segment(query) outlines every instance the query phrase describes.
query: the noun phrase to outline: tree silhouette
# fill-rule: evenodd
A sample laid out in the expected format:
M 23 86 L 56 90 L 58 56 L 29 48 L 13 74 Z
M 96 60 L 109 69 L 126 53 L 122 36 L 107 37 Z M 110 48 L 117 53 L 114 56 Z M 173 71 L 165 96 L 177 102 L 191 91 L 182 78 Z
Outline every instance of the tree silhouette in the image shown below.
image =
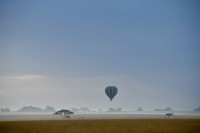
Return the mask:
M 165 116 L 169 118 L 170 117 L 172 117 L 174 113 L 166 113 Z
M 55 111 L 54 115 L 60 115 L 64 118 L 70 118 L 70 115 L 73 114 L 74 114 L 74 113 L 68 110 L 64 109 L 61 110 L 56 112 Z

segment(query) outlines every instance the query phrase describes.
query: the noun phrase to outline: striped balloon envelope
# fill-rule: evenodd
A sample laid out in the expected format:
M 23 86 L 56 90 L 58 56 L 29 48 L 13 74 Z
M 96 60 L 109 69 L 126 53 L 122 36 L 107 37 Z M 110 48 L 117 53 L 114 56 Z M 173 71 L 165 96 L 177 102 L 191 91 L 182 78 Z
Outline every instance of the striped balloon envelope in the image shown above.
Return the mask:
M 106 95 L 110 98 L 111 102 L 113 98 L 114 98 L 118 91 L 117 87 L 113 86 L 107 86 L 105 89 L 105 91 Z

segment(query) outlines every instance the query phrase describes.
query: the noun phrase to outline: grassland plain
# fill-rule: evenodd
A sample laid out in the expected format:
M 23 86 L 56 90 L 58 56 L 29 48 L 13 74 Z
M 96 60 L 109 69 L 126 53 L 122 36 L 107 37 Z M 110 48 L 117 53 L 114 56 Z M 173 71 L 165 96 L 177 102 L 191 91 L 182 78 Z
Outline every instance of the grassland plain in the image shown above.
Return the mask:
M 45 120 L 23 121 L 0 121 L 0 133 L 200 133 L 200 119 L 85 119 L 83 120 Z

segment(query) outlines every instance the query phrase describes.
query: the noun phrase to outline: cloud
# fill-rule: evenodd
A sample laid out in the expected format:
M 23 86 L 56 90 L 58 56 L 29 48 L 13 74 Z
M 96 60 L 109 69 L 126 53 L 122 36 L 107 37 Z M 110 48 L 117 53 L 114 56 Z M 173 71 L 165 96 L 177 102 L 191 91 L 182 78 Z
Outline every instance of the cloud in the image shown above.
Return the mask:
M 15 76 L 6 76 L 2 78 L 10 79 L 23 80 L 32 80 L 39 79 L 43 79 L 47 76 L 41 75 L 19 75 Z

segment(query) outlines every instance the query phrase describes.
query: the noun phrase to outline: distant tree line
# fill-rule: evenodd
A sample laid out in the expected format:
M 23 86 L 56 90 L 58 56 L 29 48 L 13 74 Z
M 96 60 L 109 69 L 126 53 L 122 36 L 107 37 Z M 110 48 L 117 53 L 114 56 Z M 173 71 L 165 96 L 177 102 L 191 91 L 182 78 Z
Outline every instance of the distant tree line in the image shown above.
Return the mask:
M 10 109 L 6 108 L 2 108 L 1 107 L 0 112 L 10 112 Z
M 82 108 L 71 108 L 72 111 L 76 113 L 81 113 L 92 112 L 89 108 L 85 107 L 80 107 Z
M 174 111 L 169 107 L 164 108 L 166 109 L 155 109 L 155 111 Z
M 16 111 L 19 112 L 55 112 L 55 109 L 52 107 L 48 106 L 47 105 L 45 109 L 40 108 L 38 107 L 28 106 L 24 106 L 24 107 Z
M 117 109 L 113 108 L 109 108 L 108 111 L 111 112 L 118 112 L 122 111 L 122 108 L 115 108 Z
M 195 109 L 193 110 L 195 111 L 200 111 L 200 107 L 199 107 Z
M 50 113 L 55 112 L 55 109 L 53 107 L 47 106 L 45 106 L 47 107 L 43 109 L 38 107 L 29 106 L 25 106 L 20 109 L 14 112 L 45 112 L 43 113 L 49 112 Z M 1 107 L 0 112 L 11 112 L 10 109 L 6 108 L 2 108 Z
M 38 107 L 30 106 L 25 106 L 23 107 L 18 110 L 14 111 L 15 112 L 36 112 L 51 113 L 56 111 L 53 107 L 49 106 L 45 106 L 47 107 L 43 109 Z M 77 113 L 83 113 L 96 112 L 94 111 L 93 111 L 86 107 L 82 107 L 80 108 L 71 108 L 71 111 Z M 108 108 L 107 112 L 118 112 L 122 111 L 122 108 L 110 108 L 112 107 Z M 153 111 L 173 111 L 171 107 L 167 107 L 163 109 L 156 109 Z M 0 112 L 4 113 L 9 112 L 13 112 L 8 108 L 0 108 Z M 193 110 L 194 111 L 200 111 L 200 107 L 198 107 Z M 142 111 L 144 110 L 140 107 L 135 111 Z M 104 111 L 101 109 L 99 109 L 98 112 L 104 112 L 105 110 Z

